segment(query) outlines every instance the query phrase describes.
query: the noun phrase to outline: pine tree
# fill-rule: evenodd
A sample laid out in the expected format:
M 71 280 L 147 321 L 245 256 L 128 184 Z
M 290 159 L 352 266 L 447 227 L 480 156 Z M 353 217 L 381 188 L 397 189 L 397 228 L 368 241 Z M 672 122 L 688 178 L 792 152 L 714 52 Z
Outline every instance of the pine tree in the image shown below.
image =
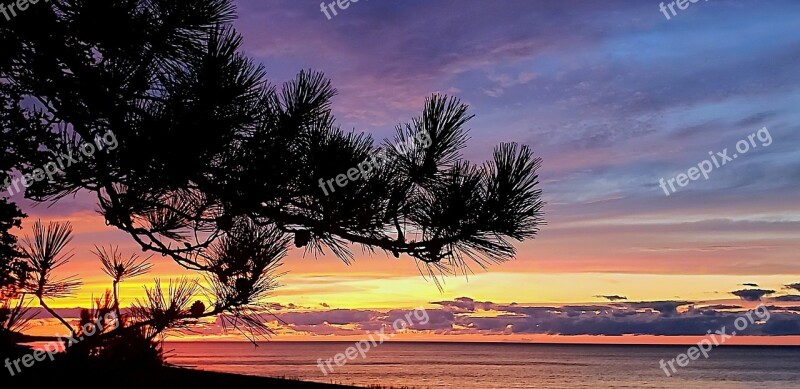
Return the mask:
M 330 104 L 337 92 L 323 74 L 305 70 L 279 88 L 266 80 L 264 68 L 241 53 L 241 37 L 232 27 L 236 9 L 230 0 L 54 0 L 34 6 L 0 27 L 0 78 L 6 87 L 7 112 L 27 118 L 7 123 L 13 134 L 30 133 L 38 145 L 19 152 L 30 162 L 16 163 L 25 174 L 58 157 L 63 163 L 57 174 L 30 186 L 26 196 L 38 202 L 56 201 L 81 190 L 95 194 L 105 222 L 129 234 L 145 251 L 170 257 L 185 268 L 202 272 L 213 286 L 217 301 L 205 313 L 247 316 L 274 286 L 273 272 L 292 245 L 315 255 L 330 252 L 347 262 L 354 260 L 353 248 L 411 258 L 429 275 L 464 273 L 474 264 L 482 266 L 511 259 L 517 254 L 512 242 L 533 238 L 544 221 L 537 171 L 541 162 L 528 147 L 510 143 L 497 146 L 490 161 L 477 165 L 461 158 L 468 139 L 469 108 L 455 98 L 435 94 L 428 99 L 420 116 L 397 126 L 395 138 L 378 142 L 369 135 L 342 131 L 334 118 Z M 355 169 L 359 177 L 341 186 L 329 183 Z M 79 156 L 84 145 L 93 143 L 96 152 L 71 162 L 63 156 Z M 427 147 L 395 148 L 425 138 Z M 365 164 L 381 152 L 388 163 Z M 20 215 L 11 213 L 5 220 L 18 220 Z M 189 315 L 199 318 L 198 305 Z

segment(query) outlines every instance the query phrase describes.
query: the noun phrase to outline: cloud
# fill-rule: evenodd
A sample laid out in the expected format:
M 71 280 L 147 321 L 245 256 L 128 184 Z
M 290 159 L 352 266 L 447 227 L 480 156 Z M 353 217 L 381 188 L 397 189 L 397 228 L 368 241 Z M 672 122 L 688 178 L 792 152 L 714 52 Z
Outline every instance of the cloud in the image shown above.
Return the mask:
M 668 317 L 673 316 L 677 314 L 677 308 L 683 306 L 693 304 L 689 301 L 653 301 L 651 302 L 644 302 L 628 303 L 629 306 L 638 309 L 651 309 L 660 312 L 661 316 Z
M 756 289 L 742 289 L 744 290 L 739 290 L 731 292 L 730 293 L 737 296 L 745 301 L 761 301 L 762 297 L 776 292 L 774 290 Z
M 477 302 L 471 298 L 465 297 L 459 297 L 452 301 L 431 302 L 431 304 L 441 305 L 444 309 L 452 311 L 469 312 L 473 312 L 477 309 L 490 310 L 494 308 L 495 304 L 488 302 Z
M 289 303 L 288 305 L 284 305 L 279 303 L 268 303 L 268 309 L 274 311 L 291 310 L 299 308 L 293 303 Z
M 751 287 L 757 287 L 755 288 L 759 287 L 759 285 L 755 283 L 745 283 L 741 285 Z
M 687 301 L 643 301 L 641 302 L 589 305 L 568 305 L 560 307 L 550 307 L 494 304 L 493 315 L 482 314 L 476 315 L 467 312 L 455 314 L 455 327 L 449 334 L 548 334 L 571 335 L 599 335 L 614 336 L 630 334 L 637 335 L 705 335 L 707 331 L 717 329 L 724 325 L 732 326 L 735 320 L 742 315 L 741 307 L 736 305 L 722 305 L 710 306 L 694 309 L 692 303 Z M 796 328 L 796 323 L 800 323 L 800 315 L 777 306 L 772 313 L 773 317 L 784 323 L 766 328 L 764 322 L 751 325 L 740 334 L 748 335 L 775 335 L 800 334 L 800 329 Z M 441 302 L 443 306 L 458 305 L 458 301 Z M 677 308 L 688 305 L 687 309 L 679 312 Z M 477 304 L 481 303 L 473 300 Z
M 467 296 L 451 300 L 440 301 L 423 311 L 416 309 L 369 310 L 361 309 L 335 309 L 300 311 L 275 311 L 270 315 L 263 315 L 259 318 L 278 334 L 328 337 L 345 336 L 362 336 L 381 331 L 395 333 L 393 326 L 398 319 L 411 322 L 404 332 L 412 334 L 423 334 L 445 339 L 449 336 L 466 335 L 525 335 L 538 334 L 561 335 L 600 335 L 609 336 L 632 335 L 705 335 L 707 331 L 733 325 L 734 320 L 744 315 L 744 307 L 733 304 L 717 304 L 704 306 L 686 301 L 646 301 L 583 305 L 544 306 L 531 304 L 481 302 Z M 738 334 L 745 335 L 800 335 L 800 307 L 770 305 L 770 319 L 765 322 L 757 321 Z M 223 326 L 224 318 L 220 317 L 216 321 L 204 323 L 191 330 L 202 335 L 222 335 L 233 333 Z M 73 316 L 79 309 L 62 309 L 59 313 Z M 46 321 L 57 326 L 54 319 L 40 317 Z
M 782 296 L 777 296 L 770 298 L 770 299 L 774 301 L 785 302 L 796 302 L 800 301 L 800 295 L 780 295 Z
M 800 291 L 800 283 L 795 283 L 786 285 L 785 284 L 785 288 L 793 289 L 797 291 Z
M 743 307 L 739 305 L 738 305 L 737 305 L 715 304 L 717 305 L 710 305 L 705 307 L 699 308 L 698 309 L 708 310 L 712 310 L 716 311 L 723 310 L 742 309 Z
M 310 325 L 337 324 L 342 325 L 365 322 L 368 322 L 379 314 L 379 312 L 371 310 L 335 309 L 327 311 L 291 312 L 277 314 L 276 316 L 281 320 L 287 323 L 297 325 Z
M 610 301 L 614 301 L 627 300 L 627 297 L 623 296 L 615 295 L 597 295 L 593 297 L 603 298 L 606 299 Z
M 514 77 L 510 76 L 506 74 L 492 75 L 489 76 L 489 80 L 493 82 L 493 87 L 489 89 L 484 89 L 485 94 L 491 97 L 498 97 L 502 96 L 506 89 L 512 88 L 516 86 L 527 84 L 536 78 L 536 74 L 532 72 L 524 72 Z

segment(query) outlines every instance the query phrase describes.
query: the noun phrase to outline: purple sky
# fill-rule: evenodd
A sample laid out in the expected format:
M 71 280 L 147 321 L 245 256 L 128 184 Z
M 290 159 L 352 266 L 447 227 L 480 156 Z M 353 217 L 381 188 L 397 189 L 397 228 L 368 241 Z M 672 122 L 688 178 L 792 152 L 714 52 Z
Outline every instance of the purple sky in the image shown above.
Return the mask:
M 795 293 L 784 286 L 800 281 L 800 194 L 800 1 L 698 1 L 668 20 L 659 10 L 659 1 L 592 1 L 360 0 L 328 20 L 316 0 L 239 0 L 237 28 L 243 35 L 246 53 L 265 66 L 271 82 L 280 85 L 304 69 L 323 70 L 339 91 L 333 106 L 340 127 L 369 132 L 381 140 L 420 112 L 425 98 L 436 92 L 457 96 L 472 107 L 471 140 L 464 156 L 476 162 L 486 160 L 497 143 L 511 141 L 528 144 L 545 160 L 541 173 L 548 224 L 537 239 L 521 244 L 519 259 L 472 278 L 469 286 L 453 281 L 440 296 L 433 286 L 402 294 L 400 283 L 422 282 L 412 261 L 361 260 L 349 268 L 332 258 L 304 262 L 299 251 L 290 253 L 287 280 L 276 301 L 316 307 L 321 303 L 336 308 L 410 307 L 469 295 L 480 301 L 494 301 L 492 312 L 514 313 L 510 302 L 532 303 L 604 301 L 596 295 L 623 294 L 632 300 L 739 300 L 729 293 L 753 282 L 780 294 Z M 684 173 L 724 148 L 733 156 L 737 142 L 766 127 L 771 143 L 756 137 L 749 151 L 667 197 L 658 183 Z M 81 254 L 97 239 L 131 245 L 127 236 L 105 229 L 87 215 L 76 239 Z M 89 213 L 93 200 L 80 198 L 49 209 L 30 210 L 31 216 L 62 217 Z M 534 321 L 553 319 L 552 328 L 577 328 L 551 311 L 536 308 L 519 314 Z M 646 324 L 634 330 L 657 335 L 684 327 L 653 329 L 648 321 L 669 322 L 673 317 L 654 310 L 641 317 Z M 703 318 L 715 309 L 688 312 L 686 328 L 709 328 Z M 607 305 L 602 311 L 611 320 L 626 320 Z M 787 331 L 774 333 L 800 333 L 797 319 Z M 504 324 L 493 322 L 485 326 L 502 332 Z M 171 269 L 158 269 L 158 275 L 171 274 Z M 581 326 L 578 333 L 596 333 Z

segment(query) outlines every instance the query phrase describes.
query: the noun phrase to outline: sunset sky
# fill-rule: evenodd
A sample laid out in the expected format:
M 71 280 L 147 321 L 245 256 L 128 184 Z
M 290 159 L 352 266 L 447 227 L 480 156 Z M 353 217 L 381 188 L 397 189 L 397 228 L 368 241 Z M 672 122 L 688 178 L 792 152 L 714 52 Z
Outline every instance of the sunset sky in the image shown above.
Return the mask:
M 377 324 L 374 312 L 425 306 L 440 319 L 416 336 L 445 340 L 448 335 L 501 340 L 542 340 L 542 332 L 578 335 L 571 340 L 628 332 L 653 335 L 697 335 L 715 328 L 740 307 L 753 308 L 758 301 L 746 302 L 729 292 L 745 289 L 775 290 L 762 299 L 783 324 L 761 329 L 753 335 L 800 334 L 797 299 L 778 296 L 800 293 L 786 285 L 800 283 L 800 110 L 800 3 L 793 1 L 700 1 L 667 20 L 655 1 L 475 1 L 453 0 L 359 1 L 328 20 L 316 1 L 280 0 L 240 0 L 236 28 L 243 34 L 246 53 L 265 65 L 271 82 L 281 84 L 306 68 L 325 72 L 339 92 L 334 101 L 334 113 L 343 128 L 369 132 L 379 139 L 390 137 L 395 125 L 420 114 L 425 98 L 436 92 L 457 96 L 472 107 L 471 138 L 464 157 L 477 163 L 488 159 L 494 146 L 507 140 L 527 144 L 544 160 L 541 175 L 547 224 L 536 239 L 519 244 L 517 260 L 469 276 L 445 278 L 442 292 L 420 275 L 410 257 L 361 256 L 349 267 L 332 256 L 315 258 L 295 249 L 284 262 L 282 284 L 271 301 L 289 327 L 282 334 L 353 336 Z M 140 251 L 128 236 L 104 224 L 90 195 L 83 193 L 48 207 L 15 197 L 29 215 L 20 236 L 28 232 L 34 220 L 69 220 L 75 225 L 74 258 L 61 274 L 79 274 L 86 284 L 75 298 L 59 300 L 52 305 L 63 308 L 85 306 L 110 285 L 89 250 L 95 245 L 118 245 L 130 254 Z M 756 148 L 666 197 L 658 180 L 672 178 L 743 139 L 766 126 L 773 142 Z M 167 258 L 153 258 L 154 272 L 122 285 L 124 306 L 142 295 L 142 283 L 189 274 Z M 800 344 L 796 337 L 741 342 Z M 625 296 L 613 307 L 604 296 Z M 744 292 L 743 297 L 754 300 L 761 294 Z

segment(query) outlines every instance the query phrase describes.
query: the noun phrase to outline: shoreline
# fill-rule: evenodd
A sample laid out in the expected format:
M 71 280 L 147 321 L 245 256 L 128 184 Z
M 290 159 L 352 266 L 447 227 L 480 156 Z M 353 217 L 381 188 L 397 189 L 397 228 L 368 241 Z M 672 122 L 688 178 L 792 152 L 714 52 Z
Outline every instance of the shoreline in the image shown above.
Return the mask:
M 323 383 L 287 378 L 276 378 L 239 374 L 207 371 L 193 368 L 176 367 L 175 366 L 131 371 L 118 370 L 112 372 L 92 370 L 88 371 L 78 371 L 50 365 L 51 368 L 41 368 L 32 370 L 27 373 L 19 374 L 8 381 L 22 383 L 29 386 L 41 387 L 45 385 L 60 385 L 74 377 L 89 378 L 94 382 L 105 381 L 114 387 L 133 388 L 179 388 L 188 387 L 201 388 L 226 385 L 241 387 L 245 385 L 260 385 L 252 387 L 265 387 L 276 386 L 282 388 L 341 389 L 362 388 L 358 386 L 331 383 Z M 1 380 L 8 378 L 4 376 Z

